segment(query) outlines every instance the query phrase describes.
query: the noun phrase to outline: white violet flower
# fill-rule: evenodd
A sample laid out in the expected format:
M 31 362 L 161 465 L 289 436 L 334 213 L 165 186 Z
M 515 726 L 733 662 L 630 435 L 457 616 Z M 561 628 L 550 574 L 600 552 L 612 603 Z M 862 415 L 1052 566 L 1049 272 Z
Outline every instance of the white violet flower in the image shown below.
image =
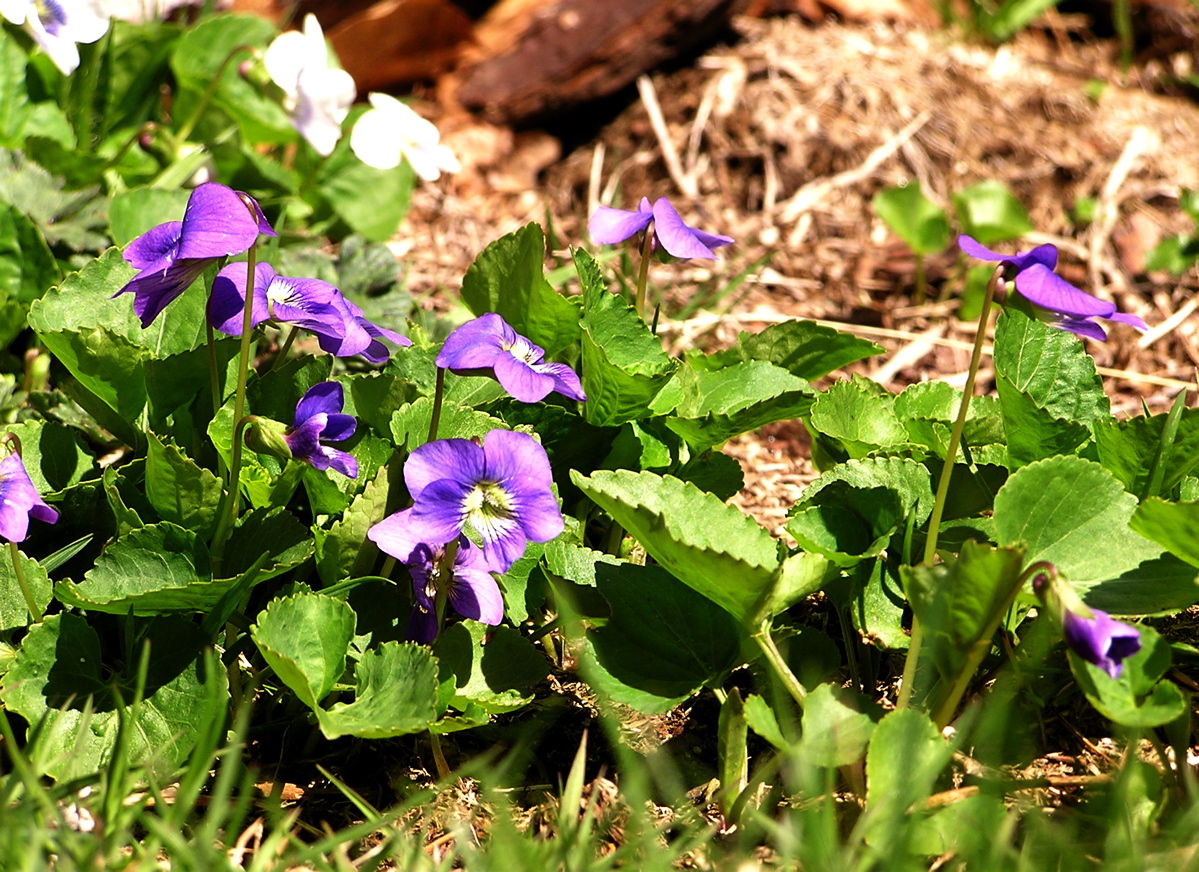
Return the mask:
M 351 149 L 367 165 L 380 169 L 391 169 L 397 167 L 403 159 L 407 160 L 417 175 L 427 181 L 435 181 L 442 172 L 458 172 L 461 168 L 458 160 L 447 146 L 440 144 L 440 134 L 435 125 L 395 98 L 381 93 L 370 93 L 369 98 L 372 108 L 359 118 L 351 133 Z
M 357 93 L 352 76 L 344 70 L 329 65 L 329 54 L 321 27 L 315 16 L 309 13 L 305 16 L 303 32 L 289 30 L 276 38 L 266 50 L 264 60 L 267 73 L 285 94 L 284 107 L 290 112 L 297 131 L 323 156 L 330 155 L 341 136 L 341 126 Z
M 69 75 L 79 66 L 80 58 L 77 43 L 94 43 L 108 31 L 109 21 L 99 0 L 0 0 L 0 14 L 9 21 L 23 27 L 63 73 Z

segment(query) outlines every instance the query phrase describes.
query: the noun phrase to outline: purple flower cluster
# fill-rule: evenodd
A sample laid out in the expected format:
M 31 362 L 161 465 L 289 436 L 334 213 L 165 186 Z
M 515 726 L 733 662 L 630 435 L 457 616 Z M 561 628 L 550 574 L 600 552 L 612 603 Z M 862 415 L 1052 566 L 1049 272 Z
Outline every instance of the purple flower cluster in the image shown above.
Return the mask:
M 23 542 L 27 536 L 30 517 L 48 524 L 57 523 L 59 513 L 43 501 L 28 475 L 20 455 L 14 452 L 0 458 L 0 540 L 15 543 Z
M 715 259 L 713 249 L 734 242 L 731 237 L 708 233 L 688 226 L 666 198 L 660 198 L 651 205 L 648 198 L 642 198 L 637 211 L 622 210 L 604 206 L 599 207 L 592 215 L 589 222 L 589 232 L 593 241 L 600 244 L 615 244 L 624 241 L 653 226 L 653 248 L 661 247 L 671 256 L 684 260 L 696 258 Z
M 206 268 L 220 259 L 247 251 L 261 233 L 272 236 L 276 235 L 254 199 L 218 183 L 206 183 L 195 188 L 189 197 L 183 220 L 161 224 L 131 242 L 126 248 L 123 257 L 140 272 L 113 297 L 126 293 L 134 293 L 134 308 L 143 328 L 148 327 L 166 307 L 183 293 Z
M 295 325 L 315 334 L 322 350 L 340 357 L 361 355 L 373 363 L 386 362 L 390 353 L 379 339 L 385 339 L 398 345 L 409 346 L 412 342 L 402 335 L 380 327 L 367 320 L 359 307 L 344 297 L 338 288 L 318 279 L 291 278 L 278 275 L 268 263 L 258 263 L 255 267 L 251 327 L 268 320 Z M 247 263 L 233 263 L 221 270 L 214 281 L 208 305 L 208 321 L 219 331 L 237 337 L 242 334 L 247 278 Z
M 976 259 L 1002 263 L 1009 272 L 1014 274 L 1016 290 L 1055 326 L 1079 335 L 1103 341 L 1107 338 L 1106 330 L 1093 319 L 1101 318 L 1129 324 L 1141 330 L 1147 329 L 1143 320 L 1136 316 L 1117 312 L 1115 305 L 1076 288 L 1053 271 L 1057 263 L 1057 248 L 1051 244 L 1041 245 L 1027 252 L 1005 255 L 988 249 L 969 236 L 961 235 L 958 240 L 961 251 Z
M 497 314 L 486 314 L 459 327 L 449 335 L 436 359 L 436 365 L 460 375 L 489 375 L 495 378 L 511 396 L 522 402 L 531 403 L 540 401 L 553 391 L 577 401 L 586 401 L 578 375 L 565 364 L 544 363 L 544 350 L 516 332 Z
M 297 404 L 293 426 L 283 437 L 293 457 L 309 464 L 318 470 L 332 469 L 350 478 L 356 478 L 358 471 L 357 460 L 348 453 L 324 444 L 328 441 L 339 442 L 354 436 L 357 423 L 353 416 L 342 414 L 344 398 L 342 384 L 335 382 L 322 382 L 309 389 Z
M 481 444 L 465 439 L 436 440 L 414 449 L 404 468 L 404 478 L 415 505 L 381 521 L 368 531 L 368 536 L 379 548 L 407 566 L 413 578 L 419 614 L 413 616 L 422 637 L 428 637 L 428 622 L 438 590 L 448 590 L 448 600 L 459 614 L 490 624 L 498 624 L 503 616 L 502 599 L 490 572 L 506 572 L 523 554 L 528 542 L 546 542 L 560 535 L 565 525 L 552 490 L 552 476 L 546 452 L 530 435 L 503 430 L 491 430 Z M 452 568 L 443 567 L 446 545 L 458 542 Z M 463 534 L 468 526 L 482 541 L 482 550 Z

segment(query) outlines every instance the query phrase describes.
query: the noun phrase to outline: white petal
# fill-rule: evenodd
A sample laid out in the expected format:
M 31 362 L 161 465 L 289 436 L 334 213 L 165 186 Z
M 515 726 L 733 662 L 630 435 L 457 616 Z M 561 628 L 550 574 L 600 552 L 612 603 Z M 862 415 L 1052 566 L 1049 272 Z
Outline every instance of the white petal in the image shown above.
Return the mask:
M 0 0 L 0 15 L 14 24 L 23 25 L 31 14 L 37 15 L 32 0 Z
M 304 35 L 297 31 L 288 31 L 277 37 L 267 49 L 264 55 L 264 65 L 273 82 L 281 88 L 288 96 L 295 97 L 298 92 L 298 82 L 301 72 L 305 69 L 308 43 Z
M 384 112 L 378 109 L 372 109 L 363 114 L 355 124 L 351 133 L 350 145 L 354 153 L 364 164 L 379 169 L 392 169 L 398 166 L 402 158 L 399 141 L 394 134 L 394 127 Z
M 90 44 L 97 41 L 106 34 L 109 26 L 109 17 L 99 0 L 91 0 L 91 2 L 74 2 L 68 7 L 66 24 L 59 35 L 78 43 Z
M 352 77 L 343 70 L 304 70 L 299 79 L 299 99 L 294 118 L 295 127 L 319 154 L 326 156 L 331 153 L 341 136 L 341 126 L 354 99 L 356 91 Z
M 305 16 L 303 34 L 307 42 L 308 66 L 316 68 L 326 69 L 329 67 L 328 60 L 328 50 L 319 21 L 314 14 L 309 13 Z
M 53 35 L 46 31 L 39 17 L 35 15 L 26 20 L 25 27 L 34 40 L 64 75 L 69 75 L 79 66 L 80 58 L 76 43 L 72 39 Z

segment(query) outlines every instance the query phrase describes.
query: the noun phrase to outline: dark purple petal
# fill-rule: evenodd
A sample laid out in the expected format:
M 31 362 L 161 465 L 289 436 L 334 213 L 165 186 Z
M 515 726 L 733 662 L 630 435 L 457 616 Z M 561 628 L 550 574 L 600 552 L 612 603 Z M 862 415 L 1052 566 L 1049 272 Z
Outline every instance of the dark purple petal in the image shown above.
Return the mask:
M 52 524 L 58 520 L 58 512 L 44 502 L 30 479 L 20 456 L 13 452 L 0 459 L 0 541 L 19 543 L 27 537 L 30 516 L 40 521 Z
M 214 258 L 238 254 L 247 250 L 256 240 L 264 225 L 270 230 L 255 203 L 252 211 L 235 191 L 218 183 L 206 183 L 197 187 L 189 197 L 182 224 L 178 256 L 189 259 Z
M 163 272 L 141 272 L 113 296 L 129 293 L 134 293 L 133 309 L 138 316 L 143 329 L 148 327 L 167 306 L 185 292 L 209 265 L 209 261 L 177 260 Z
M 454 370 L 491 369 L 498 357 L 502 355 L 515 343 L 517 335 L 499 314 L 488 313 L 458 327 L 448 336 L 435 361 L 437 367 Z
M 231 336 L 241 336 L 243 326 L 247 270 L 248 264 L 244 262 L 237 262 L 222 268 L 214 280 L 207 308 L 207 318 L 214 329 Z M 266 294 L 266 289 L 276 277 L 273 269 L 268 263 L 257 263 L 255 267 L 255 282 L 251 326 L 256 326 L 269 319 L 270 315 Z
M 468 439 L 441 439 L 418 447 L 412 452 L 404 466 L 404 478 L 410 494 L 414 501 L 419 500 L 424 490 L 432 483 L 444 478 L 452 478 L 456 481 L 470 485 L 484 478 L 487 467 L 483 448 Z
M 494 365 L 495 377 L 502 387 L 513 397 L 521 402 L 530 403 L 538 402 L 546 397 L 555 387 L 555 381 L 551 376 L 541 373 L 525 362 L 506 352 L 496 358 Z
M 1069 645 L 1080 658 L 1101 668 L 1113 679 L 1118 677 L 1122 669 L 1122 661 L 1140 650 L 1141 645 L 1138 628 L 1112 619 L 1106 612 L 1092 608 L 1093 617 L 1089 618 L 1067 611 L 1063 618 L 1063 633 Z
M 138 270 L 158 271 L 165 270 L 174 260 L 178 259 L 178 248 L 183 222 L 173 221 L 155 227 L 130 242 L 123 252 L 123 258 Z
M 666 198 L 660 198 L 653 205 L 654 225 L 654 232 L 662 247 L 672 256 L 684 260 L 696 258 L 715 259 L 716 255 L 702 242 L 698 239 L 692 229 L 686 225 L 681 217 Z
M 283 436 L 294 458 L 311 465 L 315 468 L 322 471 L 328 468 L 329 463 L 322 450 L 319 439 L 321 433 L 324 427 L 326 417 L 322 412 L 311 416 L 300 425 Z
M 1109 317 L 1116 311 L 1114 304 L 1081 291 L 1040 263 L 1034 263 L 1018 273 L 1015 280 L 1016 288 L 1022 296 L 1035 305 L 1053 312 L 1074 318 Z
M 351 415 L 341 414 L 329 414 L 321 439 L 328 442 L 339 442 L 351 438 L 356 431 L 357 419 Z
M 411 508 L 396 513 L 373 525 L 367 532 L 367 536 L 380 550 L 406 565 L 412 564 L 416 551 L 422 546 L 422 541 L 411 534 L 410 527 Z
M 293 426 L 299 427 L 315 415 L 322 413 L 326 415 L 340 413 L 344 405 L 344 393 L 340 382 L 325 381 L 311 387 L 297 404 Z
M 1066 316 L 1058 316 L 1050 319 L 1049 323 L 1056 327 L 1084 337 L 1102 341 L 1107 339 L 1106 331 L 1095 321 L 1083 318 L 1074 318 Z
M 1148 329 L 1147 324 L 1139 317 L 1131 314 L 1115 312 L 1107 319 L 1131 325 L 1140 330 L 1144 331 Z
M 406 631 L 406 640 L 422 644 L 430 644 L 436 639 L 438 632 L 436 616 L 429 610 L 418 604 L 413 610 Z
M 629 211 L 600 206 L 591 216 L 589 222 L 589 234 L 593 242 L 600 244 L 617 244 L 645 230 L 654 219 L 653 214 L 645 211 Z
M 451 541 L 462 533 L 465 521 L 464 507 L 467 498 L 473 489 L 473 485 L 448 479 L 441 479 L 430 484 L 415 501 L 411 511 L 410 520 L 411 534 L 427 544 L 441 545 Z
M 317 279 L 280 276 L 276 274 L 264 284 L 263 295 L 273 320 L 288 323 L 316 332 L 321 332 L 333 335 L 344 335 L 344 319 L 341 312 L 334 304 L 334 298 L 340 292 L 330 284 Z
M 1057 248 L 1050 244 L 1040 245 L 1028 252 L 1019 252 L 1011 255 L 999 253 L 985 247 L 967 235 L 958 236 L 959 248 L 967 255 L 981 260 L 1004 263 L 1010 265 L 1018 272 L 1022 271 L 1035 264 L 1040 264 L 1052 271 L 1057 263 Z
M 326 462 L 326 466 L 340 473 L 348 478 L 357 479 L 358 464 L 356 459 L 348 453 L 330 446 L 321 446 L 321 452 Z
M 504 616 L 504 604 L 500 590 L 493 576 L 483 567 L 479 568 L 460 566 L 456 562 L 453 579 L 448 596 L 449 602 L 456 612 L 464 617 L 492 625 L 500 625 Z
M 586 401 L 586 396 L 582 388 L 579 376 L 567 364 L 555 363 L 534 365 L 534 369 L 538 372 L 548 375 L 554 379 L 554 390 L 559 393 L 571 399 L 581 402 Z
M 545 449 L 530 435 L 523 433 L 497 429 L 488 432 L 484 437 L 483 452 L 486 458 L 485 474 L 478 476 L 475 480 L 489 480 L 501 482 L 508 493 L 518 498 L 529 492 L 541 491 L 549 492 L 552 484 L 552 473 Z

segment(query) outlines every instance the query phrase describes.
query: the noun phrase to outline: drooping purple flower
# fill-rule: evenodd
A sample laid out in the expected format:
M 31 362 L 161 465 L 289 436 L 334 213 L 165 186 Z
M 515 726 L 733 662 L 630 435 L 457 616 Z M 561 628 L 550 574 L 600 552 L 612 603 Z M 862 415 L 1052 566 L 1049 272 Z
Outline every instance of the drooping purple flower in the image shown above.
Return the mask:
M 503 621 L 504 609 L 502 595 L 494 578 L 488 570 L 482 551 L 465 536 L 459 536 L 450 579 L 441 577 L 446 545 L 428 544 L 412 537 L 411 509 L 406 509 L 385 519 L 372 527 L 366 535 L 382 550 L 407 567 L 411 576 L 417 605 L 409 622 L 408 635 L 410 639 L 424 643 L 431 642 L 437 636 L 436 599 L 439 588 L 448 584 L 447 597 L 449 605 L 461 616 L 495 626 Z
M 1143 330 L 1148 327 L 1138 316 L 1117 312 L 1115 304 L 1098 298 L 1075 287 L 1054 272 L 1057 261 L 1057 248 L 1051 244 L 1040 245 L 1030 251 L 1006 255 L 988 249 L 969 236 L 961 235 L 958 240 L 961 251 L 976 259 L 1002 263 L 1008 271 L 1014 273 L 1015 289 L 1055 326 L 1077 334 L 1102 341 L 1107 338 L 1106 330 L 1092 319 L 1101 318 L 1122 322 Z
M 352 455 L 323 443 L 328 442 L 340 442 L 354 435 L 357 423 L 355 417 L 341 413 L 344 403 L 342 384 L 335 382 L 322 382 L 309 389 L 297 405 L 292 429 L 284 436 L 293 457 L 309 464 L 318 470 L 332 469 L 350 478 L 357 478 L 358 462 Z
M 601 206 L 592 214 L 589 223 L 589 232 L 593 241 L 600 244 L 616 244 L 646 230 L 653 224 L 654 248 L 661 247 L 672 256 L 684 260 L 696 258 L 716 259 L 712 249 L 734 242 L 731 237 L 709 233 L 687 226 L 667 198 L 660 198 L 651 205 L 647 197 L 642 199 L 636 212 Z
M 552 490 L 552 475 L 546 451 L 529 434 L 494 429 L 485 435 L 482 445 L 466 439 L 441 439 L 414 449 L 404 466 L 404 477 L 414 503 L 407 522 L 411 538 L 432 545 L 441 545 L 456 539 L 468 525 L 482 538 L 484 560 L 491 571 L 504 572 L 523 555 L 527 542 L 546 542 L 561 534 L 565 523 Z
M 334 334 L 317 334 L 320 348 L 335 356 L 349 356 L 359 354 L 371 363 L 382 363 L 388 360 L 390 352 L 380 339 L 384 339 L 403 347 L 411 346 L 411 339 L 375 324 L 366 318 L 361 308 L 338 292 L 332 304 L 339 309 L 343 318 L 344 338 L 338 339 Z M 365 344 L 362 336 L 365 332 Z
M 322 349 L 337 356 L 346 357 L 360 354 L 373 363 L 385 362 L 390 354 L 378 339 L 382 337 L 401 345 L 410 345 L 411 341 L 401 335 L 374 325 L 363 316 L 361 309 L 345 298 L 337 288 L 321 280 L 279 276 L 267 263 L 257 263 L 255 269 L 255 277 L 251 324 L 255 326 L 268 320 L 296 325 L 315 334 Z M 214 281 L 208 307 L 208 320 L 215 328 L 229 335 L 240 336 L 243 324 L 247 271 L 245 263 L 234 263 L 223 268 Z
M 1131 625 L 1115 620 L 1107 613 L 1097 609 L 1090 609 L 1093 616 L 1089 618 L 1070 610 L 1065 611 L 1063 617 L 1063 634 L 1070 648 L 1082 659 L 1097 666 L 1115 680 L 1122 670 L 1122 661 L 1139 651 L 1141 647 L 1139 630 Z
M 30 517 L 49 524 L 57 523 L 59 513 L 45 503 L 30 479 L 20 455 L 14 452 L 0 458 L 0 541 L 19 543 L 27 538 Z
M 460 326 L 449 335 L 435 361 L 438 367 L 448 369 L 460 375 L 492 375 L 515 399 L 528 403 L 538 402 L 554 391 L 576 401 L 586 401 L 578 375 L 565 364 L 544 362 L 544 350 L 519 334 L 498 314 L 488 313 Z
M 163 309 L 182 294 L 207 267 L 221 258 L 241 253 L 249 249 L 260 233 L 276 236 L 254 198 L 217 183 L 206 183 L 195 188 L 189 197 L 183 220 L 161 224 L 129 243 L 122 256 L 140 272 L 113 297 L 126 293 L 134 293 L 134 309 L 144 328 L 148 327 Z

